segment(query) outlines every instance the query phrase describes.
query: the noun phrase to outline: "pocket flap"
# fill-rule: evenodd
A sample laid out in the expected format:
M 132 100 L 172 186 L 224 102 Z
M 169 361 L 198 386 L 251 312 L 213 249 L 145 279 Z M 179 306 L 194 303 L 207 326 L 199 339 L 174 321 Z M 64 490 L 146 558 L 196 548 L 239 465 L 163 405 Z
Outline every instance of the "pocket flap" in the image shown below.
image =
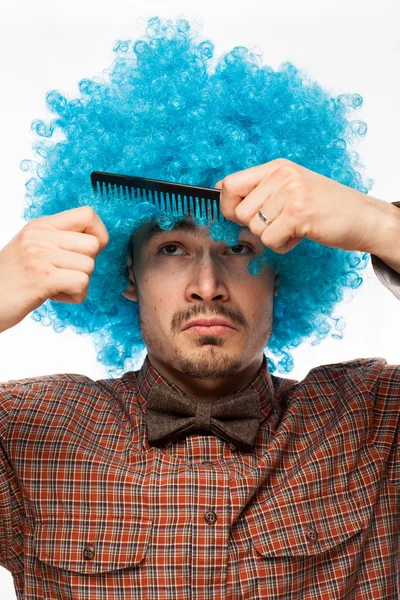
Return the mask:
M 270 499 L 246 515 L 253 543 L 258 552 L 263 556 L 307 556 L 320 554 L 340 544 L 355 535 L 362 527 L 363 521 L 350 492 L 343 492 L 338 494 L 291 502 L 284 499 L 283 495 Z
M 86 574 L 104 572 L 121 569 L 141 562 L 146 553 L 152 526 L 152 521 L 140 516 L 117 516 L 113 515 L 90 517 L 84 519 L 80 516 L 65 515 L 46 518 L 36 522 L 34 530 L 34 540 L 36 556 L 41 561 L 55 567 Z

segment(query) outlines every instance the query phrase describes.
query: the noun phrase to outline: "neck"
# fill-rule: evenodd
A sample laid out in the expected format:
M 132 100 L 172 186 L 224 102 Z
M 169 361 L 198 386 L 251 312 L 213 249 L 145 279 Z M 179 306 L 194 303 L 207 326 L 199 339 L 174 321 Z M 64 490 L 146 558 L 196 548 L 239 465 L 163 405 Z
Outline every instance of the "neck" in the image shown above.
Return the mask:
M 254 380 L 260 371 L 263 360 L 263 353 L 255 359 L 247 366 L 233 375 L 216 379 L 203 379 L 190 377 L 148 352 L 148 357 L 151 364 L 163 377 L 178 387 L 178 388 L 198 401 L 210 402 L 222 397 L 230 395 L 242 388 L 248 383 Z

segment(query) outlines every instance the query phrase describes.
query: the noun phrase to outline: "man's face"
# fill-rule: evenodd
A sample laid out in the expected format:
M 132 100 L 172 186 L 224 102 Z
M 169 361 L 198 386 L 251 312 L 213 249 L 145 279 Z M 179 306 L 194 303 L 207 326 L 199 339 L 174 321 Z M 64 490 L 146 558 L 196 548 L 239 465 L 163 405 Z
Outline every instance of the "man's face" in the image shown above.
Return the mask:
M 151 362 L 165 364 L 188 376 L 203 379 L 217 379 L 236 374 L 261 356 L 271 334 L 274 286 L 275 279 L 272 267 L 267 267 L 258 275 L 251 275 L 247 270 L 248 263 L 266 250 L 262 242 L 247 229 L 241 231 L 238 244 L 233 247 L 214 241 L 205 227 L 197 227 L 190 218 L 185 218 L 185 226 L 168 231 L 159 230 L 153 223 L 147 224 L 133 235 L 133 260 L 128 260 L 131 283 L 122 295 L 138 303 L 141 332 Z M 217 317 L 227 320 L 231 327 L 221 331 L 186 329 L 190 322 L 195 319 Z

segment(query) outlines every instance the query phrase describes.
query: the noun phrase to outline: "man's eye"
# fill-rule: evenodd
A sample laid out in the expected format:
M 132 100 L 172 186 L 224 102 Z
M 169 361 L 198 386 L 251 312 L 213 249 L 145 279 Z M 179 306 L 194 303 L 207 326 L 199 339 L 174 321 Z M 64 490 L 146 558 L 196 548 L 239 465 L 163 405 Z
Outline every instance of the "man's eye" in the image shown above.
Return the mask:
M 241 243 L 239 243 L 234 246 L 227 248 L 227 252 L 232 251 L 234 255 L 240 255 L 244 256 L 251 252 L 251 248 Z M 173 251 L 175 250 L 169 251 L 172 249 L 179 249 L 184 250 L 176 244 L 172 243 L 169 243 L 160 248 L 159 252 L 167 256 L 179 256 Z M 248 250 L 245 253 L 236 251 L 234 251 L 241 248 Z M 166 252 L 164 253 L 164 249 Z
M 159 251 L 160 253 L 168 256 L 173 256 L 176 254 L 172 254 L 168 252 L 165 254 L 163 252 L 163 250 L 174 248 L 179 248 L 182 250 L 177 244 L 174 244 L 170 243 L 160 248 Z
M 249 254 L 247 253 L 250 252 L 251 252 L 251 248 L 241 243 L 239 243 L 235 245 L 228 248 L 226 249 L 229 250 L 233 250 L 239 248 L 244 248 L 248 251 L 244 254 Z M 239 255 L 244 255 L 243 253 L 235 252 L 234 253 L 234 254 Z

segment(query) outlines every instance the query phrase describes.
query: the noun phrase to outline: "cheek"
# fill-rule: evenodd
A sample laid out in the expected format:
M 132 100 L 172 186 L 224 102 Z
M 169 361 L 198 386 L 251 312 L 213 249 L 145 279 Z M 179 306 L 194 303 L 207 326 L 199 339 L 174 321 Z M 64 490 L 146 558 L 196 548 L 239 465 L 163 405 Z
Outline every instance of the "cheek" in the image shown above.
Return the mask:
M 269 314 L 272 312 L 273 304 L 274 279 L 270 277 L 267 279 L 261 275 L 256 275 L 254 276 L 250 276 L 250 278 L 243 287 L 244 292 L 241 296 L 241 302 L 249 315 L 254 315 L 254 319 L 257 321 L 261 321 L 266 318 L 269 318 Z
M 167 284 L 162 277 L 154 277 L 146 276 L 143 280 L 140 289 L 141 311 L 142 319 L 146 318 L 146 325 L 151 328 L 158 327 L 164 323 L 170 323 L 173 315 L 174 307 L 176 305 L 175 298 L 178 287 L 175 282 Z
M 247 272 L 245 277 L 241 278 L 241 285 L 245 287 L 248 296 L 255 297 L 268 298 L 273 292 L 275 280 L 274 274 L 269 270 L 267 272 L 263 272 L 259 274 L 253 275 Z

